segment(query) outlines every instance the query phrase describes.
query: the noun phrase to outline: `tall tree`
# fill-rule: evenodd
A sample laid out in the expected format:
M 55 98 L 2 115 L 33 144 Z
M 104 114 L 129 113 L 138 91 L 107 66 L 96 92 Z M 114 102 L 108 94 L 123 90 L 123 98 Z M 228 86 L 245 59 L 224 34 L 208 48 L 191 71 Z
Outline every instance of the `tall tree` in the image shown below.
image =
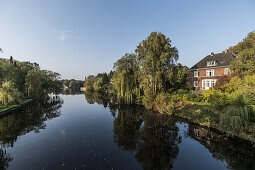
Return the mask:
M 178 59 L 178 52 L 177 48 L 171 45 L 171 40 L 161 33 L 156 32 L 152 32 L 149 36 L 138 45 L 136 50 L 139 67 L 141 84 L 139 86 L 143 88 L 145 95 L 155 95 L 158 93 L 167 89 L 167 83 L 169 83 L 169 79 L 170 73 L 174 65 Z
M 135 54 L 125 54 L 124 56 L 115 63 L 114 62 L 114 67 L 113 84 L 114 88 L 117 92 L 118 99 L 119 98 L 121 98 L 125 100 L 125 102 L 130 103 L 134 103 L 136 98 L 140 96 L 139 84 L 138 79 L 139 74 L 138 71 L 138 67 L 136 58 L 137 58 Z

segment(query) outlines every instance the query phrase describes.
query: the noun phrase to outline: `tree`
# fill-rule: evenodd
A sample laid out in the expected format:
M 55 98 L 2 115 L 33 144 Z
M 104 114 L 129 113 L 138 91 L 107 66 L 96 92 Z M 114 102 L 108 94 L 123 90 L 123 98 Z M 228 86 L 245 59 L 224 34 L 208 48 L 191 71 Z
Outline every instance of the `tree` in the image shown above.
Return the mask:
M 42 95 L 42 85 L 43 81 L 42 83 L 43 76 L 42 72 L 39 69 L 35 68 L 31 70 L 30 70 L 27 75 L 26 78 L 26 93 L 27 97 L 36 97 L 40 95 L 41 93 Z
M 140 95 L 138 77 L 139 75 L 137 62 L 135 54 L 129 54 L 127 53 L 120 59 L 115 63 L 114 62 L 114 66 L 113 85 L 119 99 L 123 99 L 125 103 L 134 103 L 136 98 L 141 96 Z
M 86 91 L 93 91 L 94 89 L 94 83 L 95 77 L 93 75 L 89 75 L 85 80 L 84 86 Z
M 147 39 L 142 41 L 137 47 L 135 51 L 137 54 L 138 66 L 139 64 L 140 79 L 141 83 L 140 86 L 144 91 L 145 95 L 155 95 L 167 89 L 167 83 L 169 83 L 169 79 L 170 73 L 174 65 L 178 59 L 178 51 L 176 47 L 172 47 L 170 39 L 165 37 L 163 33 L 152 32 L 147 38 Z
M 230 67 L 234 74 L 242 78 L 246 75 L 251 75 L 255 74 L 255 32 L 250 32 L 245 39 L 232 48 L 232 52 L 236 55 L 239 56 L 231 63 Z
M 11 103 L 16 103 L 20 102 L 21 96 L 21 94 L 15 86 L 15 84 L 10 81 L 6 82 L 5 81 L 0 89 L 0 100 L 2 104 L 3 105 L 7 105 Z

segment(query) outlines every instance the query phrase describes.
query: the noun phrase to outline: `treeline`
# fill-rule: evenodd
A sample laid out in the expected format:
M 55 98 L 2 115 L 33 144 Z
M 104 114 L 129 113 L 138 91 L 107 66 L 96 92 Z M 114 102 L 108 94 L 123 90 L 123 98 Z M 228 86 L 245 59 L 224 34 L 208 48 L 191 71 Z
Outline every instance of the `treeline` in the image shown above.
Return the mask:
M 84 81 L 72 79 L 71 80 L 65 79 L 66 80 L 61 80 L 62 83 L 64 87 L 64 90 L 69 90 L 76 91 L 74 92 L 80 91 L 81 87 L 84 87 Z
M 188 71 L 188 67 L 184 66 L 177 62 L 179 57 L 177 48 L 171 45 L 171 40 L 161 33 L 156 32 L 152 32 L 146 39 L 139 43 L 134 53 L 127 53 L 116 62 L 114 64 L 113 70 L 109 74 L 103 73 L 96 76 L 91 75 L 86 78 L 85 83 L 85 89 L 88 91 L 100 91 L 116 95 L 118 99 L 118 104 L 142 104 L 149 108 L 152 108 L 152 104 L 156 101 L 157 96 L 163 93 L 172 93 L 180 89 L 192 89 L 186 85 L 186 79 Z
M 85 81 L 84 86 L 86 91 L 94 91 L 101 92 L 109 94 L 113 93 L 112 82 L 113 73 L 112 70 L 109 74 L 105 73 L 100 73 L 95 76 L 94 75 L 90 75 L 87 77 L 85 77 Z
M 61 91 L 62 85 L 60 81 L 60 74 L 51 71 L 45 70 L 40 70 L 39 64 L 35 63 L 27 62 L 21 62 L 13 59 L 11 56 L 10 59 L 0 59 L 0 104 L 3 105 L 13 104 L 17 104 L 26 98 L 33 98 L 38 97 L 45 94 L 54 93 L 58 93 Z

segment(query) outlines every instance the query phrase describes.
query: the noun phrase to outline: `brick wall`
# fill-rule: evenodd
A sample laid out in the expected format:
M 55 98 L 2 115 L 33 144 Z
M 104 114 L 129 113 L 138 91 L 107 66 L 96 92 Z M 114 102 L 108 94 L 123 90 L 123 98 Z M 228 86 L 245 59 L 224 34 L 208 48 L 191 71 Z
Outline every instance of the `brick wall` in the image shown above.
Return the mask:
M 215 68 L 211 69 L 210 68 L 206 69 L 202 69 L 196 71 L 198 71 L 198 77 L 194 77 L 194 70 L 189 71 L 188 85 L 189 83 L 192 86 L 194 86 L 194 81 L 198 81 L 198 87 L 201 88 L 202 88 L 202 80 L 205 79 L 217 79 L 221 76 L 225 76 L 224 73 L 224 69 L 226 68 Z M 206 71 L 209 70 L 214 70 L 214 76 L 206 76 Z

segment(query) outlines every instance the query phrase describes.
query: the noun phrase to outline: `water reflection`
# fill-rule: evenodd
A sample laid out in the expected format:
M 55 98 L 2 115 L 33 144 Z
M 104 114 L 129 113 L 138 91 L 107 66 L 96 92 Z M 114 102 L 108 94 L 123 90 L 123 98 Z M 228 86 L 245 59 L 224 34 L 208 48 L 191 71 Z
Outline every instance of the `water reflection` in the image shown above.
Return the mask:
M 233 169 L 243 170 L 244 169 L 255 169 L 255 150 L 252 144 L 248 143 L 245 141 L 238 139 L 232 138 L 228 138 L 225 136 L 219 133 L 217 133 L 193 124 L 189 124 L 189 128 L 186 135 L 189 137 L 194 139 L 200 143 L 209 150 L 212 154 L 212 156 L 218 160 L 227 162 L 228 168 Z
M 7 152 L 6 154 L 6 150 L 4 150 L 0 149 L 0 169 L 3 170 L 7 169 L 9 166 L 9 161 L 10 163 L 13 159 Z
M 41 129 L 45 129 L 46 127 L 45 121 L 55 118 L 60 116 L 61 114 L 59 109 L 62 107 L 63 101 L 59 96 L 46 96 L 46 97 L 25 107 L 21 110 L 13 113 L 0 119 L 0 140 L 1 148 L 4 148 L 0 150 L 0 169 L 5 169 L 8 167 L 8 163 L 13 160 L 6 152 L 6 148 L 13 147 L 15 142 L 16 142 L 18 137 L 26 134 L 32 131 L 39 133 Z
M 180 142 L 181 144 L 184 137 L 184 139 L 190 138 L 196 141 L 209 150 L 212 155 L 212 157 L 220 161 L 227 163 L 227 168 L 234 169 L 255 169 L 255 149 L 250 143 L 237 139 L 226 136 L 218 132 L 204 128 L 203 127 L 186 122 L 188 126 L 183 136 L 180 136 L 178 124 L 186 121 L 167 115 L 162 115 L 146 110 L 142 107 L 126 106 L 117 106 L 113 97 L 107 98 L 106 96 L 99 94 L 87 92 L 85 98 L 88 103 L 94 104 L 95 102 L 109 107 L 112 113 L 115 118 L 113 123 L 114 131 L 114 141 L 122 150 L 135 152 L 135 158 L 144 169 L 169 169 L 173 168 L 173 164 L 179 153 Z

